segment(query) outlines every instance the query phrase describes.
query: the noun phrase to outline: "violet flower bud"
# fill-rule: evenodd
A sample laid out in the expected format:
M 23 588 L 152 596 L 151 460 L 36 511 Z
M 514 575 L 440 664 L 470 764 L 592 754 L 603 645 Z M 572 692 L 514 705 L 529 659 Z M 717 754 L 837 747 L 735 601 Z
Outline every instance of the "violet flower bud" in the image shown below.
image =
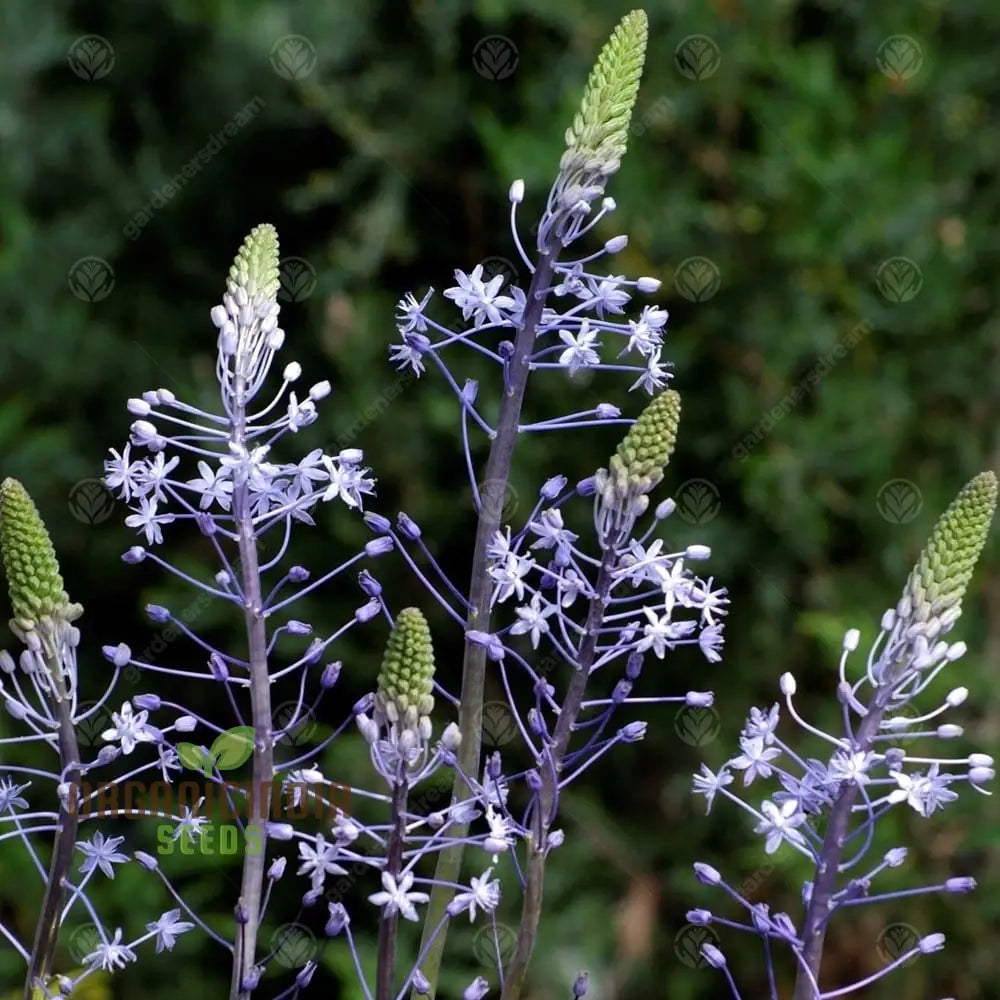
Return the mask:
M 543 485 L 540 491 L 541 496 L 547 499 L 554 499 L 560 495 L 566 488 L 568 481 L 565 476 L 561 475 L 549 478 Z
M 372 512 L 364 514 L 364 519 L 367 525 L 376 533 L 382 535 L 387 534 L 391 529 L 391 523 L 385 516 Z
M 412 541 L 419 539 L 421 535 L 421 531 L 418 525 L 404 512 L 399 512 L 397 519 L 397 526 L 401 533 L 407 538 Z
M 366 555 L 370 558 L 375 558 L 388 553 L 394 549 L 395 543 L 393 539 L 389 536 L 382 536 L 366 543 L 364 550 Z
M 327 664 L 324 668 L 320 678 L 320 684 L 323 689 L 328 690 L 335 686 L 341 673 L 342 665 L 342 661 L 337 661 Z
M 338 936 L 350 922 L 348 913 L 343 904 L 339 903 L 328 903 L 329 917 L 325 927 L 325 931 L 326 935 L 331 937 Z

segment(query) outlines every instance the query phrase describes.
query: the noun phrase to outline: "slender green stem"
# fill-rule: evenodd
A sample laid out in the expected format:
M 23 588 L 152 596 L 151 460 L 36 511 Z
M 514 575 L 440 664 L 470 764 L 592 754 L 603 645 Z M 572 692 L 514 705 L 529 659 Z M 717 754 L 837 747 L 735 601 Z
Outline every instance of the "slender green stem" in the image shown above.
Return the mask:
M 832 806 L 826 832 L 818 861 L 810 900 L 803 926 L 803 949 L 792 1000 L 813 1000 L 818 994 L 818 984 L 831 901 L 837 886 L 840 859 L 846 839 L 853 805 L 858 794 L 858 785 L 851 783 L 845 783 Z M 876 692 L 854 738 L 855 747 L 858 752 L 868 752 L 884 715 L 893 685 L 888 679 Z
M 398 923 L 398 912 L 384 912 L 380 923 L 377 956 L 377 977 L 376 1000 L 391 1000 L 394 995 L 392 987 L 395 964 L 395 951 Z M 405 772 L 398 777 L 393 789 L 392 804 L 392 830 L 389 838 L 385 871 L 397 880 L 402 867 L 405 827 L 405 814 L 408 789 Z M 401 763 L 400 772 L 404 771 L 406 766 Z
M 260 850 L 244 854 L 239 904 L 245 912 L 248 921 L 238 929 L 239 937 L 235 951 L 230 991 L 230 1000 L 244 1000 L 250 995 L 241 985 L 254 967 L 266 862 L 268 813 L 270 808 L 270 796 L 263 795 L 263 790 L 272 788 L 274 777 L 272 728 L 271 685 L 267 657 L 267 641 L 256 537 L 251 511 L 248 486 L 244 484 L 234 488 L 233 507 L 237 523 L 238 546 L 244 601 L 244 619 L 249 651 L 251 715 L 254 732 L 254 745 L 251 788 L 248 794 L 248 824 L 259 828 Z M 242 446 L 245 440 L 245 380 L 241 374 L 236 378 L 234 416 L 231 439 Z
M 509 364 L 507 390 L 501 402 L 497 427 L 486 466 L 485 480 L 503 497 L 507 489 L 518 426 L 530 368 L 529 361 L 556 262 L 554 248 L 542 252 L 527 294 L 523 320 Z M 462 687 L 459 714 L 461 745 L 457 756 L 459 769 L 453 785 L 452 802 L 467 797 L 468 790 L 462 775 L 477 776 L 480 768 L 481 746 L 481 723 L 486 661 L 486 649 L 466 641 L 464 650 Z M 460 842 L 468 833 L 468 824 L 455 824 L 449 832 L 457 843 L 440 853 L 424 924 L 421 951 L 426 953 L 421 969 L 431 985 L 430 997 L 434 996 L 446 939 L 447 925 L 434 935 L 446 915 L 446 909 L 456 890 L 448 887 L 459 880 L 464 849 Z M 500 529 L 501 503 L 483 503 L 479 514 L 470 580 L 468 630 L 490 631 L 490 580 L 487 573 L 487 549 L 496 531 Z
M 598 630 L 607 611 L 612 582 L 612 573 L 616 552 L 611 545 L 604 552 L 594 595 L 589 607 L 584 636 L 579 651 L 578 660 L 554 731 L 550 762 L 541 768 L 542 784 L 534 812 L 532 835 L 527 846 L 526 880 L 519 931 L 515 950 L 506 970 L 501 1000 L 519 1000 L 536 939 L 541 916 L 548 834 L 553 821 L 558 794 L 558 782 L 573 729 L 579 714 L 596 650 Z
M 71 711 L 71 703 L 65 696 L 54 703 L 59 727 L 58 741 L 63 783 L 69 784 L 69 802 L 61 803 L 48 879 L 30 959 L 24 989 L 24 1000 L 32 1000 L 35 981 L 47 982 L 51 974 L 59 930 L 61 913 L 66 890 L 65 881 L 70 869 L 78 826 L 78 804 L 73 798 L 78 794 L 80 778 L 80 756 Z

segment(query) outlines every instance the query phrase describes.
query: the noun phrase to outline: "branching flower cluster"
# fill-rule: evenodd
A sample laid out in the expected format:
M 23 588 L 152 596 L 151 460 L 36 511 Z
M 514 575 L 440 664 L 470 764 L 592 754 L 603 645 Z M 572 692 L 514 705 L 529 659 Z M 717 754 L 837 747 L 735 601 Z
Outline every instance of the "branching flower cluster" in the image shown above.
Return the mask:
M 517 215 L 527 193 L 519 180 L 509 190 L 512 240 L 529 280 L 522 287 L 473 267 L 442 294 L 462 318 L 450 325 L 435 318 L 434 290 L 402 297 L 389 362 L 408 374 L 441 378 L 456 400 L 461 450 L 477 517 L 468 577 L 457 581 L 438 563 L 413 517 L 379 511 L 375 479 L 360 449 L 295 451 L 296 437 L 336 395 L 326 380 L 302 388 L 299 363 L 276 364 L 286 340 L 278 319 L 278 236 L 269 224 L 255 227 L 239 250 L 211 319 L 217 334 L 218 406 L 205 409 L 159 387 L 129 400 L 130 438 L 105 462 L 105 482 L 130 509 L 124 523 L 138 536 L 123 561 L 153 565 L 224 608 L 241 624 L 241 644 L 215 645 L 187 611 L 149 604 L 148 619 L 184 638 L 188 650 L 182 667 L 111 641 L 102 650 L 109 674 L 99 701 L 79 700 L 81 671 L 95 677 L 93 661 L 79 662 L 81 607 L 69 600 L 45 526 L 22 484 L 7 478 L 0 489 L 0 540 L 20 652 L 0 654 L 0 696 L 24 734 L 0 740 L 0 838 L 20 840 L 42 888 L 37 931 L 28 942 L 0 922 L 0 933 L 25 962 L 24 997 L 67 995 L 97 973 L 113 973 L 139 960 L 143 950 L 172 951 L 181 935 L 204 934 L 232 968 L 229 999 L 304 997 L 322 962 L 314 955 L 293 960 L 268 943 L 279 882 L 297 879 L 302 911 L 320 911 L 326 936 L 346 946 L 361 990 L 369 1000 L 436 995 L 453 921 L 491 926 L 496 970 L 467 983 L 464 999 L 521 997 L 542 918 L 546 867 L 563 841 L 558 809 L 565 788 L 617 745 L 642 740 L 647 724 L 635 714 L 668 704 L 710 707 L 711 691 L 665 693 L 643 665 L 690 645 L 711 665 L 720 662 L 729 597 L 696 569 L 712 557 L 706 545 L 669 546 L 673 499 L 660 495 L 677 439 L 682 404 L 664 358 L 667 312 L 632 298 L 657 292 L 659 280 L 600 271 L 628 240 L 612 236 L 595 253 L 577 249 L 615 210 L 604 189 L 623 157 L 646 47 L 646 15 L 634 10 L 617 27 L 591 74 L 531 247 L 522 237 Z M 963 688 L 919 719 L 901 712 L 965 647 L 945 642 L 995 504 L 996 482 L 986 474 L 973 482 L 944 518 L 896 610 L 887 614 L 860 681 L 849 682 L 845 662 L 860 640 L 853 630 L 846 637 L 839 689 L 845 733 L 827 736 L 798 716 L 792 677 L 781 678 L 787 716 L 830 749 L 825 764 L 778 737 L 779 707 L 751 711 L 736 756 L 717 773 L 702 769 L 696 791 L 733 800 L 752 815 L 769 853 L 787 845 L 817 864 L 802 925 L 744 900 L 705 864 L 695 871 L 744 903 L 745 925 L 695 910 L 691 922 L 732 925 L 763 937 L 772 983 L 771 943 L 790 945 L 801 969 L 795 1000 L 819 996 L 818 972 L 827 921 L 838 908 L 872 901 L 869 884 L 887 866 L 903 863 L 902 848 L 864 868 L 874 824 L 889 808 L 905 802 L 926 816 L 955 796 L 950 786 L 965 780 L 978 791 L 994 776 L 989 757 L 924 759 L 888 744 L 901 735 L 959 736 L 948 723 L 912 733 L 966 697 Z M 202 917 L 165 857 L 120 819 L 156 815 L 168 824 L 167 846 L 199 844 L 221 815 L 234 817 L 244 851 L 228 929 Z M 621 440 L 604 468 L 551 470 L 523 523 L 510 523 L 483 484 L 506 491 L 521 435 L 613 428 Z M 131 865 L 162 885 L 174 904 L 132 937 L 103 919 L 87 890 Z M 522 414 L 529 382 L 596 371 L 620 376 L 636 419 L 609 401 L 528 421 Z M 331 568 L 291 563 L 292 533 L 312 528 L 319 503 L 364 523 L 370 539 Z M 340 640 L 357 630 L 385 647 L 380 671 L 354 705 L 331 696 L 346 671 Z M 486 677 L 502 688 L 525 766 L 481 751 Z M 358 595 L 347 620 L 312 624 L 293 615 L 300 599 L 330 586 Z M 384 559 L 401 559 L 423 587 L 426 606 L 395 608 L 377 575 Z M 346 787 L 327 776 L 345 737 L 366 746 L 370 780 Z M 438 672 L 429 620 L 444 618 L 463 646 L 460 676 Z M 94 931 L 76 970 L 61 964 L 60 933 L 82 919 Z M 502 903 L 519 911 L 517 940 L 509 954 L 498 946 L 496 914 Z M 461 354 L 485 360 L 494 377 L 487 388 L 452 372 Z M 171 555 L 171 543 L 198 537 L 207 557 L 201 572 Z M 329 735 L 305 749 L 291 738 L 304 719 L 328 723 Z M 192 709 L 185 694 L 195 684 L 217 691 L 212 718 Z M 161 789 L 162 800 L 137 810 L 126 791 L 139 780 Z M 111 718 L 92 754 L 76 735 L 106 711 Z M 744 790 L 766 779 L 777 784 L 757 806 L 730 789 L 739 775 Z M 47 768 L 20 765 L 16 754 L 36 744 L 55 756 Z M 124 671 L 137 672 L 149 689 L 123 701 L 116 692 Z M 400 920 L 422 926 L 419 947 L 403 946 Z M 202 780 L 194 802 L 175 795 L 184 775 Z M 706 957 L 736 989 L 720 948 L 706 946 Z M 276 692 L 292 690 L 291 712 L 275 712 Z M 328 887 L 346 876 L 358 886 L 351 898 Z M 445 781 L 452 790 L 446 803 L 423 793 Z M 373 976 L 360 937 L 377 939 Z M 583 972 L 568 990 L 578 1000 L 588 991 Z M 965 892 L 972 880 L 956 879 L 943 888 Z
M 783 846 L 801 853 L 814 868 L 815 877 L 802 888 L 803 917 L 797 924 L 788 913 L 771 913 L 767 904 L 750 902 L 709 865 L 697 863 L 694 871 L 701 882 L 722 888 L 745 912 L 742 924 L 698 908 L 687 915 L 695 926 L 724 926 L 761 936 L 772 995 L 777 996 L 773 945 L 790 947 L 796 963 L 796 1000 L 845 996 L 866 989 L 919 956 L 944 947 L 943 933 L 926 934 L 877 972 L 854 983 L 821 988 L 820 965 L 827 928 L 843 911 L 924 893 L 966 893 L 975 888 L 975 879 L 961 874 L 936 885 L 879 890 L 880 876 L 906 863 L 907 849 L 901 844 L 873 858 L 876 824 L 894 808 L 909 808 L 926 819 L 956 799 L 963 784 L 986 795 L 995 775 L 993 758 L 980 752 L 958 757 L 945 751 L 930 753 L 927 744 L 961 738 L 963 727 L 942 719 L 968 699 L 968 688 L 956 686 L 935 706 L 916 707 L 922 695 L 966 653 L 966 644 L 945 639 L 961 615 L 961 601 L 988 533 L 997 502 L 997 478 L 986 471 L 970 481 L 939 520 L 894 609 L 887 610 L 856 679 L 849 677 L 848 660 L 859 648 L 861 633 L 853 628 L 844 635 L 837 690 L 843 729 L 829 734 L 802 717 L 795 704 L 796 678 L 785 672 L 779 682 L 786 717 L 802 734 L 793 743 L 779 735 L 782 705 L 752 709 L 739 738 L 740 751 L 715 773 L 703 764 L 693 786 L 711 808 L 717 795 L 734 803 L 752 817 L 770 855 Z M 702 951 L 709 964 L 723 971 L 733 997 L 741 996 L 721 948 L 708 942 Z M 805 757 L 802 748 L 810 739 L 826 751 L 822 757 Z M 774 789 L 751 802 L 748 797 L 765 781 Z

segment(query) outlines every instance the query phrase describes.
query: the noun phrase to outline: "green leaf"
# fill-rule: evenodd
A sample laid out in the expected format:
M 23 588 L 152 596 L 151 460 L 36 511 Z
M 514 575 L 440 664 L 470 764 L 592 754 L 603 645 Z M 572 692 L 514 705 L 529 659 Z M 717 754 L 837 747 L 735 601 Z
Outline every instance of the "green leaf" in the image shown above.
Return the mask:
M 177 751 L 178 757 L 183 766 L 189 769 L 201 771 L 210 758 L 203 748 L 191 743 L 181 742 L 177 744 Z
M 249 759 L 253 752 L 254 746 L 254 731 L 252 726 L 237 726 L 224 732 L 212 743 L 211 752 L 216 764 L 220 770 L 225 770 L 238 768 Z

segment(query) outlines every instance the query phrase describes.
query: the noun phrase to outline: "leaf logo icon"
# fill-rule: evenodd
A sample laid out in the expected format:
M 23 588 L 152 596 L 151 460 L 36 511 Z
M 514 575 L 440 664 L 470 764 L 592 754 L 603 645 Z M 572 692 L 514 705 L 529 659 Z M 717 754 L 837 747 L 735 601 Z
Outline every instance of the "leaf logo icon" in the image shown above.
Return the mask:
M 103 943 L 97 926 L 91 923 L 83 925 L 75 929 L 69 937 L 68 949 L 73 960 L 78 963 L 82 963 L 86 957 L 94 952 Z
M 888 925 L 878 937 L 877 950 L 882 960 L 887 964 L 895 962 L 903 955 L 916 947 L 921 936 L 917 930 L 910 925 L 902 923 Z M 901 965 L 905 967 L 915 961 L 915 955 Z
M 514 953 L 517 937 L 515 932 L 509 927 L 498 922 L 495 926 L 484 926 L 477 931 L 473 940 L 473 952 L 478 962 L 485 967 L 495 969 L 498 964 L 498 958 L 501 965 L 506 966 Z
M 480 40 L 474 48 L 472 61 L 474 68 L 479 75 L 488 80 L 497 81 L 509 78 L 515 72 L 519 62 L 519 54 L 517 48 L 509 38 L 499 35 L 490 35 Z
M 101 738 L 101 733 L 112 727 L 110 716 L 103 707 L 99 708 L 100 702 L 91 701 L 80 703 L 78 707 L 78 719 L 76 726 L 78 740 L 81 745 L 92 747 L 98 744 Z M 86 718 L 79 718 L 94 708 L 98 709 Z
M 703 746 L 714 741 L 720 731 L 720 720 L 717 711 L 712 707 L 683 706 L 675 715 L 674 726 L 677 736 L 685 743 L 691 746 Z
M 207 749 L 188 742 L 179 742 L 176 748 L 178 759 L 183 766 L 191 770 L 202 771 L 207 776 L 211 776 L 212 756 Z
M 85 302 L 96 303 L 109 296 L 115 285 L 115 277 L 113 269 L 108 262 L 100 258 L 91 256 L 78 259 L 70 269 L 68 279 L 71 292 L 79 299 Z
M 485 745 L 495 748 L 503 746 L 510 742 L 516 734 L 517 730 L 514 718 L 506 703 L 502 701 L 492 701 L 484 704 L 482 714 L 482 723 L 483 741 Z
M 300 302 L 310 297 L 316 287 L 316 273 L 310 262 L 298 257 L 283 258 L 279 263 L 279 287 L 277 295 L 279 299 L 288 302 Z
M 273 69 L 281 78 L 289 80 L 301 80 L 309 76 L 314 70 L 317 60 L 316 51 L 310 40 L 300 35 L 288 35 L 279 40 L 271 49 L 270 60 Z
M 910 301 L 919 293 L 923 282 L 921 269 L 913 260 L 903 257 L 893 257 L 883 262 L 876 271 L 876 284 L 879 291 L 889 302 L 899 303 Z
M 922 507 L 922 496 L 917 486 L 909 480 L 895 479 L 884 484 L 879 491 L 876 500 L 876 506 L 881 516 L 887 521 L 894 524 L 903 524 L 912 521 L 917 515 Z
M 678 293 L 692 302 L 703 302 L 709 300 L 718 292 L 721 282 L 720 272 L 715 263 L 705 257 L 695 256 L 686 259 L 679 264 L 674 275 L 674 286 Z
M 477 486 L 483 511 L 489 517 L 499 522 L 507 521 L 516 511 L 518 504 L 518 492 L 502 480 L 487 480 Z
M 719 938 L 712 928 L 693 924 L 688 924 L 679 931 L 674 940 L 674 951 L 681 963 L 691 968 L 705 967 L 707 963 L 701 952 L 702 946 L 707 943 L 718 946 Z
M 895 81 L 902 81 L 910 79 L 917 75 L 922 67 L 923 59 L 922 49 L 918 42 L 910 36 L 902 35 L 894 35 L 885 39 L 878 48 L 876 58 L 880 71 L 888 78 Z
M 69 509 L 74 518 L 85 524 L 92 525 L 101 523 L 109 518 L 114 509 L 114 496 L 99 479 L 86 479 L 75 484 L 69 495 Z
M 502 257 L 489 257 L 480 262 L 483 269 L 483 282 L 487 283 L 498 275 L 502 275 L 503 279 L 500 288 L 504 289 L 516 279 L 517 271 L 512 262 Z
M 678 515 L 686 522 L 693 525 L 708 523 L 717 516 L 721 507 L 720 494 L 714 483 L 703 479 L 694 479 L 684 482 L 677 490 L 675 499 Z
M 721 62 L 721 53 L 717 44 L 706 35 L 692 35 L 686 37 L 679 43 L 674 52 L 674 64 L 679 73 L 689 79 L 697 81 L 709 78 L 717 71 Z
M 301 967 L 313 958 L 316 952 L 316 940 L 310 929 L 300 924 L 292 923 L 278 927 L 271 939 L 270 946 L 276 962 L 286 968 L 292 969 Z
M 252 755 L 254 748 L 254 731 L 252 726 L 237 726 L 221 733 L 212 744 L 211 755 L 215 764 L 219 770 L 231 770 L 242 766 Z
M 115 52 L 108 40 L 98 35 L 86 35 L 77 39 L 68 50 L 67 59 L 72 72 L 80 78 L 89 82 L 100 79 L 109 74 L 115 65 Z
M 288 742 L 292 746 L 300 746 L 311 742 L 317 728 L 316 720 L 311 708 L 303 708 L 295 702 L 286 702 L 279 706 L 275 712 L 275 723 L 274 727 L 277 739 Z

